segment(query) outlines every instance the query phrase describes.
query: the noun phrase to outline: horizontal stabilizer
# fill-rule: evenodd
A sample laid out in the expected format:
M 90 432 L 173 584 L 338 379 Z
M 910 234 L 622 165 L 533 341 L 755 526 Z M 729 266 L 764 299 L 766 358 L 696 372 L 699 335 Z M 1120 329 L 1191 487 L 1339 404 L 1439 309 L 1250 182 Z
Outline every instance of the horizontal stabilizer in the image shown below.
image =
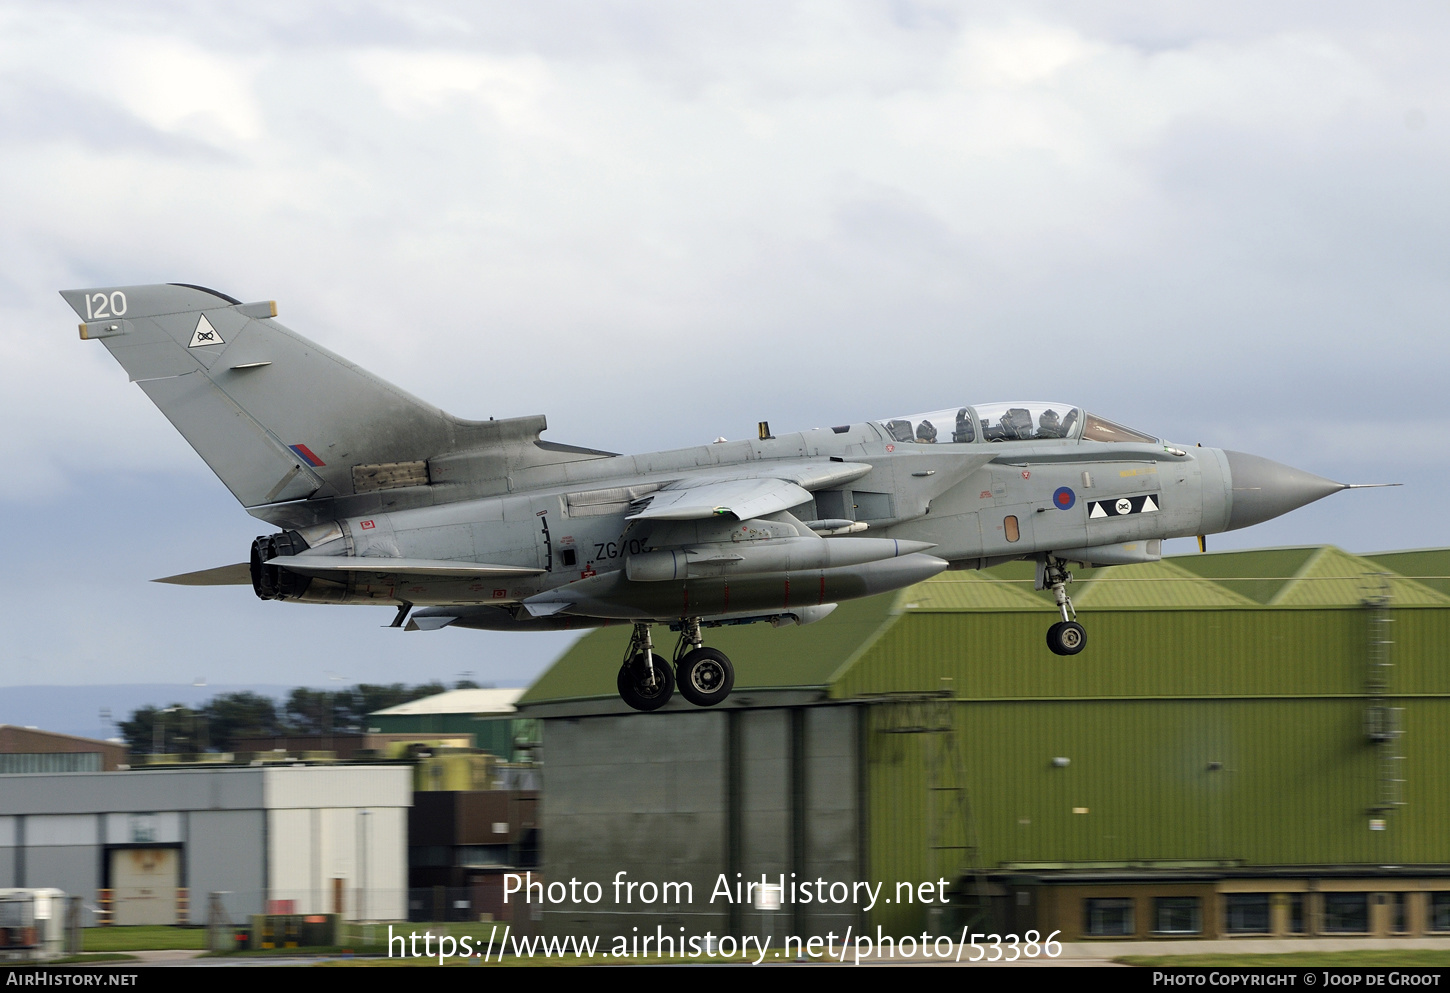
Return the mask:
M 377 557 L 304 555 L 300 556 L 278 556 L 267 561 L 267 566 L 277 566 L 303 575 L 330 576 L 354 572 L 387 575 L 412 575 L 450 577 L 454 578 L 528 576 L 541 574 L 544 570 L 539 568 L 481 563 L 464 561 Z
M 235 564 L 153 580 L 154 582 L 188 586 L 250 586 L 252 582 L 249 563 L 244 562 Z

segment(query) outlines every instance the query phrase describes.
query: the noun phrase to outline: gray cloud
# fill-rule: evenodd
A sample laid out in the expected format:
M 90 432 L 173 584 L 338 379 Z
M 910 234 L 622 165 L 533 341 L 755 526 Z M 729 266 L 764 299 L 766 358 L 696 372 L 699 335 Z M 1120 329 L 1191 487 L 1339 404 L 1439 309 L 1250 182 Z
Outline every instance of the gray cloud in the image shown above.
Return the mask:
M 282 625 L 293 639 L 322 626 L 381 679 L 404 649 L 348 612 L 253 603 L 243 594 L 129 588 L 126 581 L 236 560 L 258 526 L 244 515 L 101 349 L 79 343 L 57 288 L 176 280 L 206 284 L 247 299 L 277 298 L 284 323 L 462 416 L 547 412 L 557 441 L 642 451 L 749 433 L 758 419 L 802 427 L 1015 396 L 1058 398 L 1184 441 L 1243 448 L 1340 478 L 1414 482 L 1402 491 L 1348 494 L 1220 542 L 1221 546 L 1325 540 L 1361 550 L 1450 543 L 1436 497 L 1443 484 L 1447 208 L 1442 169 L 1450 143 L 1446 16 L 1419 4 L 1348 10 L 1296 3 L 1178 6 L 1017 4 L 255 4 L 236 10 L 186 3 L 0 6 L 0 413 L 7 419 L 0 496 L 13 519 L 46 533 L 45 553 L 11 583 L 38 631 L 66 630 L 67 639 L 14 635 L 11 652 L 47 659 L 72 682 L 100 680 L 87 661 L 109 651 L 135 680 L 191 679 L 197 643 L 212 626 Z M 430 643 L 464 655 L 542 658 L 496 636 L 443 634 Z M 81 590 L 87 624 L 75 625 L 75 573 L 100 558 L 116 571 Z M 292 678 L 284 661 L 240 655 L 265 683 Z M 143 521 L 153 549 L 142 562 L 131 554 Z

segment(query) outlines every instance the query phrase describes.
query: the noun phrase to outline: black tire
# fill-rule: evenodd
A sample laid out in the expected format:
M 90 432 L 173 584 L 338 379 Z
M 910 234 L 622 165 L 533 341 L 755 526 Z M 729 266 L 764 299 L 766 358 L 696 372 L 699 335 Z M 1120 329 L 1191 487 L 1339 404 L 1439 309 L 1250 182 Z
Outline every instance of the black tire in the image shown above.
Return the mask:
M 669 664 L 659 655 L 653 655 L 653 667 L 655 679 L 652 684 L 647 682 L 648 672 L 644 662 L 644 657 L 641 653 L 620 668 L 617 684 L 620 697 L 632 709 L 645 712 L 657 710 L 669 702 L 674 692 L 675 680 Z
M 734 677 L 733 665 L 724 653 L 712 648 L 699 648 L 691 651 L 681 658 L 677 666 L 677 687 L 681 695 L 690 703 L 702 707 L 710 707 L 723 702 L 733 689 Z
M 1047 631 L 1047 646 L 1057 655 L 1065 656 L 1076 655 L 1082 651 L 1086 642 L 1086 632 L 1082 625 L 1074 621 L 1072 622 L 1056 622 Z

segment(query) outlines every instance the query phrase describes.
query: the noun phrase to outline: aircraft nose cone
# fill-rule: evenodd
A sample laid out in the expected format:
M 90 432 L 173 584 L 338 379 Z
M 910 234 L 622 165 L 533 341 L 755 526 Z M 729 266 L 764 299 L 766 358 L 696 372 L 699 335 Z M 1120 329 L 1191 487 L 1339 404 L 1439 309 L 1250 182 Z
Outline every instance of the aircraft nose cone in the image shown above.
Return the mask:
M 1224 450 L 1229 467 L 1232 498 L 1227 530 L 1238 529 L 1266 521 L 1345 489 L 1346 485 L 1259 456 Z

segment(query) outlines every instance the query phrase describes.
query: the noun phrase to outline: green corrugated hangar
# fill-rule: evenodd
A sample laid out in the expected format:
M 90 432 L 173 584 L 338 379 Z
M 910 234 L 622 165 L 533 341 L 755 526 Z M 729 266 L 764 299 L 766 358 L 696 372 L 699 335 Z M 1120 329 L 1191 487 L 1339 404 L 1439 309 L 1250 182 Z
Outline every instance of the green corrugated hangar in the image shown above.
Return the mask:
M 525 715 L 544 718 L 543 878 L 605 882 L 599 903 L 548 903 L 541 915 L 550 930 L 620 934 L 684 927 L 688 933 L 840 934 L 848 924 L 901 935 L 975 919 L 974 931 L 1061 933 L 1059 938 L 1450 934 L 1450 549 L 1357 556 L 1329 546 L 1194 555 L 1079 574 L 1073 596 L 1091 640 L 1081 656 L 1055 657 L 1043 642 L 1053 605 L 1033 588 L 1031 562 L 943 575 L 902 592 L 841 605 L 829 618 L 805 628 L 734 627 L 712 630 L 706 640 L 736 660 L 736 690 L 724 706 L 707 712 L 675 700 L 654 715 L 625 712 L 614 687 L 628 632 L 608 627 L 585 636 L 519 699 Z M 762 877 L 810 883 L 826 902 L 726 900 L 719 887 Z M 874 907 L 834 901 L 817 882 L 885 882 Z M 951 908 L 906 899 L 896 885 L 947 879 Z M 641 886 L 613 889 L 612 881 L 690 884 L 689 901 Z

